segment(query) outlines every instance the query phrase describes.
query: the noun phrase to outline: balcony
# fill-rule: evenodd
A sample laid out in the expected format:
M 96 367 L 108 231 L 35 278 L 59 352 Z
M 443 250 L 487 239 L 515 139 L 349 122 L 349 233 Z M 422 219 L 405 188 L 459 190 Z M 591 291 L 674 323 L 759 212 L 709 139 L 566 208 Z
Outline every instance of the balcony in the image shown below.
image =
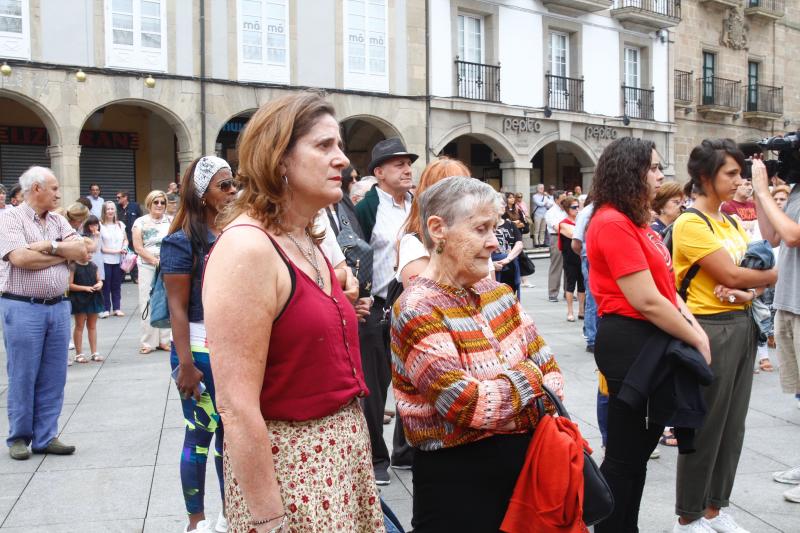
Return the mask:
M 692 80 L 693 76 L 693 72 L 674 70 L 674 96 L 675 106 L 680 107 L 688 107 L 692 105 L 693 99 L 693 85 Z
M 548 93 L 548 106 L 550 109 L 575 112 L 584 112 L 584 80 L 582 79 L 546 74 L 545 76 Z
M 556 12 L 562 12 L 569 15 L 577 15 L 599 11 L 608 9 L 612 6 L 613 0 L 542 0 L 543 4 L 549 9 Z
M 457 57 L 455 62 L 458 91 L 458 97 L 493 102 L 500 102 L 500 66 L 461 61 Z
M 742 4 L 742 0 L 698 0 L 702 4 L 716 5 L 725 8 L 738 8 Z
M 623 109 L 624 115 L 631 119 L 654 120 L 654 90 L 649 90 L 627 86 L 622 86 Z
M 780 118 L 783 114 L 783 88 L 757 84 L 755 85 L 748 85 L 746 89 L 746 107 L 743 115 L 746 120 L 774 120 Z
M 615 0 L 611 12 L 611 16 L 620 22 L 625 28 L 648 31 L 658 30 L 678 25 L 681 19 L 681 9 L 680 0 Z
M 785 12 L 784 0 L 746 0 L 744 12 L 746 16 L 763 19 L 767 21 L 773 21 L 781 18 L 784 16 Z
M 699 78 L 698 81 L 700 100 L 697 110 L 701 113 L 713 115 L 733 115 L 737 113 L 741 110 L 741 81 L 735 81 L 717 77 Z

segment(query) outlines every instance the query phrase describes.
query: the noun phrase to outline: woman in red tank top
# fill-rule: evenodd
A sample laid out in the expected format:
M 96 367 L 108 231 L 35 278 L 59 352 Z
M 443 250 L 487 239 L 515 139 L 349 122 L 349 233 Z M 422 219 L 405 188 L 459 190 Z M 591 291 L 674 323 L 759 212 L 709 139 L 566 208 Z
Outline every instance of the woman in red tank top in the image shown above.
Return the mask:
M 342 151 L 339 129 L 332 107 L 316 93 L 303 93 L 268 102 L 257 111 L 240 137 L 238 178 L 243 185 L 239 196 L 219 221 L 225 228 L 208 259 L 202 296 L 219 412 L 225 425 L 225 500 L 230 532 L 299 531 L 384 531 L 383 520 L 374 479 L 366 422 L 355 398 L 368 394 L 361 367 L 356 315 L 318 245 L 323 237 L 314 233 L 313 221 L 320 209 L 341 199 L 341 171 L 350 163 Z

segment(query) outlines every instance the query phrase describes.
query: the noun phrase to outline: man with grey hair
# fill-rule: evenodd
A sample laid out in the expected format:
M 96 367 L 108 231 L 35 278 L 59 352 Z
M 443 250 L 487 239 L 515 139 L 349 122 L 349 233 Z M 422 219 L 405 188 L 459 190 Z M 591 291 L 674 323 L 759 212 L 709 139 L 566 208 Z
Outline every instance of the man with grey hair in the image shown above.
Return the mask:
M 68 261 L 88 262 L 90 258 L 84 241 L 62 216 L 54 213 L 61 198 L 58 181 L 50 168 L 31 167 L 19 178 L 25 201 L 15 209 L 4 212 L 0 218 L 0 316 L 2 320 L 7 359 L 8 379 L 7 407 L 9 422 L 7 442 L 12 459 L 23 460 L 30 458 L 29 443 L 34 453 L 72 454 L 76 447 L 63 444 L 57 437 L 59 418 L 63 404 L 70 330 L 70 304 L 65 298 L 69 276 Z
M 546 230 L 546 212 L 552 207 L 554 202 L 552 196 L 546 193 L 544 183 L 539 183 L 536 188 L 536 193 L 532 196 L 533 212 L 531 214 L 534 224 L 533 233 L 532 237 L 534 242 L 534 247 L 542 247 L 546 246 L 545 240 Z

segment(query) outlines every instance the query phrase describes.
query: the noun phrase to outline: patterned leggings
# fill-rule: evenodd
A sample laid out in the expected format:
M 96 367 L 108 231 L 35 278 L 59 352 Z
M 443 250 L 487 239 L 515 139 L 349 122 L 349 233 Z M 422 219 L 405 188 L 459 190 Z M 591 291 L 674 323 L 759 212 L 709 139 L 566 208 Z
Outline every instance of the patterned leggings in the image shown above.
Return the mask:
M 215 399 L 215 390 L 209 357 L 208 348 L 193 346 L 191 348 L 195 366 L 203 373 L 203 379 L 206 389 L 198 402 L 191 398 L 181 400 L 186 428 L 180 464 L 180 473 L 187 513 L 191 514 L 204 512 L 204 505 L 206 466 L 212 437 L 216 435 L 214 446 L 214 461 L 220 485 L 220 494 L 224 494 L 224 477 L 222 453 L 223 429 L 220 417 L 216 410 Z M 179 361 L 173 342 L 170 362 L 173 370 L 178 366 Z

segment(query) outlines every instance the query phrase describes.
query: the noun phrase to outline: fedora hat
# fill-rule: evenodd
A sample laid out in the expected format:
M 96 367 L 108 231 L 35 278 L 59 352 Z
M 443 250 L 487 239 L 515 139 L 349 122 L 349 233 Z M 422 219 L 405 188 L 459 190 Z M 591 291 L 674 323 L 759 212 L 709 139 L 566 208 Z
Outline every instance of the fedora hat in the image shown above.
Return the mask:
M 408 152 L 399 137 L 395 137 L 380 141 L 374 147 L 372 151 L 372 159 L 368 167 L 368 174 L 373 175 L 375 167 L 379 166 L 386 161 L 396 157 L 409 157 L 412 163 L 418 159 L 418 155 Z

